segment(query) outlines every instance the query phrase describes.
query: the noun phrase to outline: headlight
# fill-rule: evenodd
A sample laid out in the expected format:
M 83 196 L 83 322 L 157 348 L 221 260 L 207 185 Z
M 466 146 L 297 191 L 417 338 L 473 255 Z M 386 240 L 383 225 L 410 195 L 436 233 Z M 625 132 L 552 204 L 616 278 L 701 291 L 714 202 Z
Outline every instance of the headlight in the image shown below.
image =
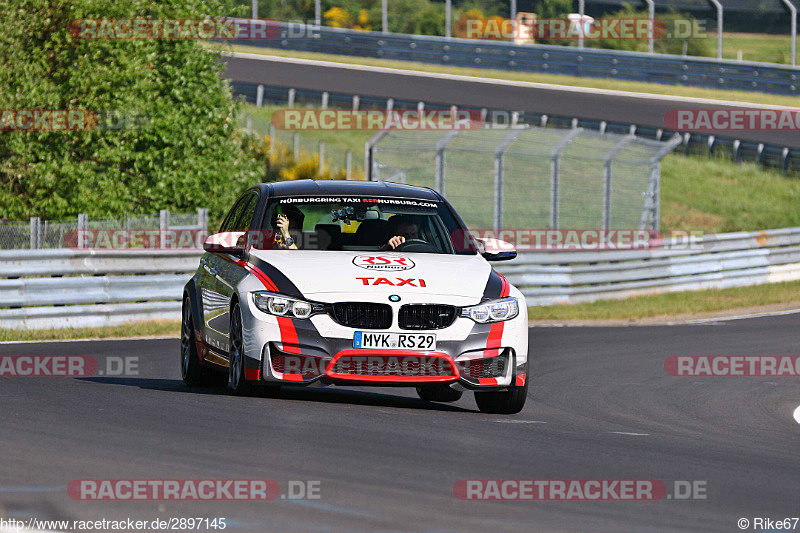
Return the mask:
M 255 292 L 253 295 L 254 302 L 257 308 L 266 313 L 278 316 L 305 319 L 317 313 L 325 312 L 325 305 L 313 303 L 268 292 Z
M 501 299 L 490 301 L 474 306 L 462 308 L 461 316 L 470 318 L 477 323 L 486 323 L 499 322 L 513 319 L 518 315 L 519 311 L 518 299 L 511 297 Z

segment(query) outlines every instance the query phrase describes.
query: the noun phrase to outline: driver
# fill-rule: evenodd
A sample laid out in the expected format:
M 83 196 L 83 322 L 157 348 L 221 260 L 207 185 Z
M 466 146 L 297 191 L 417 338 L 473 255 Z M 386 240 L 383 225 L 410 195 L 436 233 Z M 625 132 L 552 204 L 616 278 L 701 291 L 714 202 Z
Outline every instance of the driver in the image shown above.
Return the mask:
M 389 232 L 392 236 L 387 243 L 380 248 L 381 251 L 393 250 L 402 244 L 408 239 L 420 239 L 419 232 L 419 224 L 415 219 L 407 215 L 394 215 L 389 220 Z

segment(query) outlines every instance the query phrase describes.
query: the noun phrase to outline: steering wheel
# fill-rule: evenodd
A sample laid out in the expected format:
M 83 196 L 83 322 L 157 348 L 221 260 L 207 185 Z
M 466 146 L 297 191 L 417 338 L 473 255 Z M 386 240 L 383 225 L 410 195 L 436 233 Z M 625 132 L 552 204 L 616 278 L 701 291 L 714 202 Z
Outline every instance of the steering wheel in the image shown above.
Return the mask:
M 436 248 L 426 241 L 422 239 L 409 238 L 395 248 L 394 251 L 416 252 L 431 253 L 436 253 Z

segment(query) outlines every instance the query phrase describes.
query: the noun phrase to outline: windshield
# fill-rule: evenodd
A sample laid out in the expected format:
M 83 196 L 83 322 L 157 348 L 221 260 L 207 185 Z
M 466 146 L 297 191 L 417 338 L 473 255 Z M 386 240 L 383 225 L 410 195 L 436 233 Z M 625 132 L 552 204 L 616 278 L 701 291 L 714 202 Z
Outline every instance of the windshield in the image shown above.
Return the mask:
M 273 241 L 263 248 L 341 251 L 394 251 L 445 254 L 475 254 L 474 246 L 464 246 L 463 240 L 467 232 L 453 215 L 449 207 L 441 202 L 404 198 L 368 197 L 326 197 L 302 198 L 272 198 L 268 205 L 260 228 L 276 234 Z

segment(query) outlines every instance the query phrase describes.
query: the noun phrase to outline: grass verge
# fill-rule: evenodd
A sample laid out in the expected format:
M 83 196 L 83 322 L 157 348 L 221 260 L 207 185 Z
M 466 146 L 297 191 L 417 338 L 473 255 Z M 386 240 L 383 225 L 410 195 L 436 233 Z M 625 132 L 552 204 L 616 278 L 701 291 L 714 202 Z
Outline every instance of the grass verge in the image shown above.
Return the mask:
M 675 230 L 695 230 L 710 233 L 758 230 L 800 226 L 800 180 L 785 176 L 778 169 L 762 168 L 754 163 L 737 163 L 729 159 L 695 156 L 685 157 L 679 154 L 671 154 L 662 161 L 661 222 L 661 232 Z
M 653 318 L 716 312 L 778 304 L 797 304 L 800 308 L 800 281 L 766 284 L 756 286 L 648 295 L 620 300 L 605 300 L 589 303 L 567 304 L 533 307 L 528 308 L 529 320 L 604 320 Z
M 98 339 L 131 337 L 170 336 L 178 338 L 180 334 L 180 321 L 149 321 L 147 322 L 139 322 L 117 326 L 82 328 L 50 329 L 42 330 L 22 330 L 0 329 L 0 342 L 19 341 L 70 340 L 77 339 Z
M 276 49 L 236 45 L 221 49 L 271 56 L 328 61 L 342 63 L 439 73 L 506 80 L 554 84 L 570 86 L 625 91 L 637 93 L 664 94 L 675 96 L 725 100 L 751 103 L 800 107 L 800 96 L 771 95 L 763 93 L 704 88 L 620 80 L 498 70 L 447 66 L 442 65 L 413 62 L 306 52 L 299 52 Z
M 756 34 L 732 32 L 723 32 L 723 58 L 736 60 L 741 52 L 742 60 L 772 63 L 787 64 L 791 62 L 791 35 L 767 34 Z M 709 49 L 716 51 L 716 35 L 708 37 Z

